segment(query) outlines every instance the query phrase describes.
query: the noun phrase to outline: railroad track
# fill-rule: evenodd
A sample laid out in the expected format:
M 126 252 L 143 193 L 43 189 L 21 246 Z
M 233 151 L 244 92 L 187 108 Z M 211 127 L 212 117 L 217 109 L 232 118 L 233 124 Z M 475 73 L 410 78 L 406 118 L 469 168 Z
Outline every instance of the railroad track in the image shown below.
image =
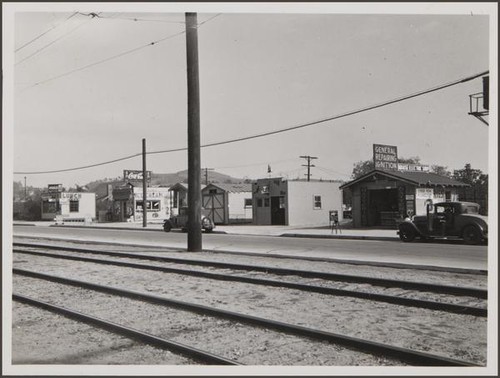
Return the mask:
M 408 364 L 418 366 L 480 366 L 471 362 L 450 358 L 436 354 L 422 352 L 344 335 L 278 321 L 184 301 L 177 300 L 152 294 L 58 276 L 21 269 L 13 269 L 14 275 L 61 284 L 116 296 L 195 313 L 200 315 L 223 319 L 230 321 L 277 332 L 318 342 L 333 344 L 372 355 L 396 360 Z M 13 294 L 13 300 L 26 304 L 38 307 L 81 321 L 95 325 L 108 331 L 118 333 L 151 344 L 176 351 L 210 364 L 238 365 L 240 362 L 209 352 L 142 331 L 136 329 L 61 306 L 35 299 L 23 294 L 17 294 Z
M 283 276 L 294 276 L 318 279 L 325 281 L 345 282 L 420 291 L 434 293 L 473 297 L 480 299 L 487 299 L 487 291 L 483 289 L 421 283 L 397 280 L 392 280 L 360 276 L 333 274 L 329 273 L 237 264 L 157 256 L 138 255 L 132 253 L 97 251 L 95 250 L 23 243 L 22 245 L 16 245 L 14 252 L 51 258 L 62 259 L 117 266 L 206 278 L 225 281 L 241 282 L 260 285 L 286 288 L 337 296 L 345 296 L 389 303 L 397 305 L 423 308 L 460 314 L 487 317 L 487 311 L 486 304 L 482 307 L 451 303 L 442 300 L 438 301 L 410 298 L 400 295 L 392 295 L 382 294 L 372 291 L 349 290 L 313 284 L 308 284 L 265 278 L 258 278 L 239 275 L 234 273 L 215 273 L 211 271 L 206 271 L 142 264 L 133 262 L 94 258 L 56 253 L 50 253 L 30 250 L 26 248 L 39 248 L 70 252 L 76 252 L 82 254 L 105 255 L 121 258 L 147 260 L 181 264 L 194 265 L 214 267 L 239 271 L 264 272 L 268 275 Z
M 432 310 L 445 311 L 453 315 L 459 316 L 458 320 L 447 321 L 459 330 L 462 320 L 467 328 L 476 321 L 472 319 L 481 319 L 487 315 L 486 308 L 477 307 L 460 304 L 434 302 L 426 300 L 393 296 L 369 292 L 364 292 L 356 290 L 348 290 L 317 285 L 318 280 L 324 281 L 328 281 L 326 277 L 338 279 L 347 276 L 346 282 L 355 282 L 354 286 L 367 286 L 362 279 L 366 277 L 372 286 L 375 281 L 381 282 L 388 287 L 404 287 L 409 284 L 413 287 L 423 288 L 430 285 L 425 284 L 404 282 L 398 286 L 401 281 L 395 280 L 375 279 L 368 277 L 332 274 L 328 273 L 258 266 L 256 271 L 255 265 L 227 263 L 212 261 L 192 259 L 181 257 L 147 255 L 143 252 L 137 253 L 98 251 L 93 249 L 26 243 L 15 243 L 14 251 L 16 258 L 14 262 L 15 266 L 26 263 L 29 268 L 36 266 L 37 270 L 42 267 L 46 270 L 59 272 L 59 276 L 52 274 L 37 272 L 15 268 L 14 273 L 15 281 L 23 278 L 28 279 L 41 280 L 76 287 L 85 287 L 85 290 L 92 290 L 151 303 L 159 303 L 163 306 L 168 306 L 217 318 L 222 318 L 234 322 L 243 323 L 255 327 L 268 329 L 295 337 L 299 336 L 308 339 L 314 339 L 316 343 L 328 343 L 330 347 L 340 345 L 349 349 L 370 353 L 374 356 L 382 356 L 390 361 L 398 360 L 405 364 L 421 366 L 483 366 L 476 363 L 483 363 L 484 357 L 475 356 L 470 358 L 465 357 L 469 354 L 456 353 L 448 348 L 444 348 L 445 352 L 438 352 L 437 354 L 420 352 L 432 350 L 426 346 L 414 348 L 403 348 L 396 346 L 392 346 L 392 339 L 383 337 L 378 338 L 383 342 L 374 342 L 371 337 L 352 337 L 347 335 L 358 335 L 350 331 L 346 334 L 328 332 L 335 329 L 330 326 L 325 328 L 317 316 L 310 323 L 313 327 L 305 327 L 309 322 L 309 316 L 301 318 L 306 322 L 298 320 L 292 323 L 279 322 L 275 319 L 282 319 L 279 313 L 292 310 L 295 306 L 289 309 L 286 308 L 287 304 L 280 296 L 287 296 L 292 298 L 292 303 L 297 300 L 298 296 L 303 296 L 308 292 L 316 296 L 309 300 L 313 305 L 324 301 L 324 295 L 331 297 L 333 308 L 329 309 L 324 306 L 320 306 L 322 309 L 320 313 L 326 316 L 337 316 L 339 309 L 339 299 L 334 298 L 351 298 L 362 301 L 355 305 L 359 307 L 359 303 L 388 303 L 400 306 L 413 307 L 413 313 L 418 314 L 418 311 L 428 311 Z M 208 292 L 213 291 L 212 286 L 217 282 L 232 282 L 241 286 L 237 288 L 232 285 L 225 287 L 231 297 L 231 304 L 238 304 L 239 300 L 235 294 L 241 291 L 241 287 L 249 287 L 245 291 L 256 291 L 255 299 L 263 295 L 257 292 L 265 292 L 270 298 L 277 294 L 282 302 L 275 304 L 278 311 L 271 318 L 251 316 L 245 314 L 269 314 L 260 310 L 261 306 L 267 307 L 266 302 L 261 303 L 257 300 L 254 307 L 250 306 L 236 306 L 241 311 L 229 311 L 210 306 L 204 306 L 196 303 L 197 301 L 182 302 L 169 297 L 144 293 L 144 289 L 155 294 L 165 292 L 160 288 L 164 286 L 175 288 L 180 279 L 184 284 L 184 288 L 192 297 L 193 289 L 196 294 L 196 287 L 201 287 Z M 172 349 L 189 356 L 188 350 L 192 347 L 195 351 L 193 357 L 204 363 L 228 364 L 237 363 L 244 363 L 240 359 L 225 355 L 219 351 L 209 352 L 203 352 L 211 349 L 195 345 L 191 347 L 181 341 L 165 340 L 158 342 L 168 348 L 169 343 L 174 343 Z M 468 296 L 475 295 L 479 302 L 488 297 L 486 290 L 474 288 L 460 288 L 443 285 L 443 289 L 433 283 L 431 292 L 441 293 L 456 292 Z M 66 276 L 72 272 L 91 277 L 90 281 L 103 276 L 117 276 L 109 280 L 100 278 L 99 281 L 110 282 L 121 282 L 119 286 L 106 283 L 87 282 L 75 280 Z M 36 305 L 38 299 L 30 294 L 16 293 L 14 300 Z M 136 279 L 142 280 L 165 281 L 159 285 L 135 284 Z M 391 308 L 385 315 L 385 310 L 381 313 L 389 319 L 394 316 L 398 317 L 400 312 Z M 351 310 L 348 306 L 344 311 L 341 306 L 339 310 L 351 313 L 356 317 L 356 312 L 361 310 L 355 308 Z M 49 309 L 51 304 L 43 301 L 43 297 L 38 307 Z M 379 363 L 370 363 L 374 365 L 388 365 L 392 363 L 385 360 Z M 201 300 L 210 304 L 215 301 L 210 299 L 212 294 L 206 294 L 208 300 Z M 136 262 L 138 259 L 143 260 L 148 260 L 155 265 Z M 449 318 L 441 313 L 436 313 L 435 318 Z M 232 307 L 218 299 L 214 303 L 221 303 L 227 307 Z M 126 336 L 141 340 L 142 336 L 130 335 Z M 99 273 L 97 266 L 102 266 L 103 273 Z M 366 304 L 367 308 L 381 306 Z M 220 361 L 226 362 L 217 362 L 218 355 L 222 355 Z M 201 269 L 192 270 L 191 266 L 196 266 Z M 23 255 L 31 258 L 25 259 L 19 259 Z M 149 273 L 145 276 L 139 272 L 144 271 Z M 138 290 L 132 290 L 133 282 Z M 252 360 L 249 364 L 261 364 Z M 151 340 L 151 344 L 155 345 L 158 341 Z M 124 329 L 133 328 L 124 324 Z M 107 258 L 96 258 L 98 254 Z M 207 353 L 208 357 L 202 357 L 202 353 Z M 48 250 L 57 250 L 57 252 L 45 252 Z M 289 272 L 300 273 L 292 276 Z M 270 291 L 271 286 L 278 292 Z M 256 274 L 265 277 L 252 277 Z M 193 277 L 186 281 L 184 277 Z M 440 348 L 434 348 L 434 351 L 440 351 Z M 157 336 L 151 336 L 162 339 L 161 335 Z M 217 294 L 221 298 L 225 298 L 221 294 Z M 300 282 L 290 282 L 291 279 Z M 224 334 L 224 328 L 219 333 Z M 336 324 L 342 326 L 341 321 Z M 387 330 L 389 335 L 392 330 Z M 346 363 L 340 361 L 340 365 Z M 252 298 L 251 304 L 255 303 Z M 180 263 L 181 267 L 175 265 Z M 161 273 L 172 273 L 167 275 Z M 69 311 L 76 311 L 69 309 L 65 309 Z M 86 312 L 81 310 L 75 312 Z M 481 321 L 478 325 L 485 323 Z M 194 283 L 190 285 L 192 279 Z M 302 281 L 312 281 L 307 283 Z M 19 287 L 14 284 L 14 288 Z M 180 343 L 180 347 L 175 345 Z M 187 350 L 182 350 L 183 346 Z M 125 288 L 121 287 L 124 283 Z M 54 308 L 49 310 L 56 311 Z M 282 364 L 288 364 L 288 361 Z M 453 345 L 453 341 L 449 342 Z

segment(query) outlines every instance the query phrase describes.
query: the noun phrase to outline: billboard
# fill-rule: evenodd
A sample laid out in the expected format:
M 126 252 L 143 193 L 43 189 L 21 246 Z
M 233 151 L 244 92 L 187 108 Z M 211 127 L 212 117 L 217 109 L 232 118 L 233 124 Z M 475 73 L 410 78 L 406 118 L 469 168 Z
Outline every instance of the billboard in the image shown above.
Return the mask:
M 398 171 L 398 165 L 397 146 L 393 146 L 377 144 L 373 144 L 373 154 L 374 168 L 376 169 L 389 171 Z
M 131 181 L 142 181 L 143 179 L 143 171 L 141 170 L 124 170 L 124 181 L 128 182 Z M 146 171 L 146 178 L 149 183 L 151 180 L 151 171 Z

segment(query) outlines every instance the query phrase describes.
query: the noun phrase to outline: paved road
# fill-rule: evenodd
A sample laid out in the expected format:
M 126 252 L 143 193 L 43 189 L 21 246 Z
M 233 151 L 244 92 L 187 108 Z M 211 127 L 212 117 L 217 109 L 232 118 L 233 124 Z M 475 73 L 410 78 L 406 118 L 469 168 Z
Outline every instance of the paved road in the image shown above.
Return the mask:
M 468 269 L 488 270 L 487 257 L 488 248 L 484 246 L 470 246 L 456 243 L 452 244 L 440 243 L 404 243 L 397 241 L 354 240 L 319 239 L 265 236 L 217 234 L 203 234 L 203 249 L 210 250 L 262 253 L 263 254 L 283 254 L 291 256 L 303 256 L 350 260 L 356 260 L 403 264 L 408 264 Z M 116 230 L 108 229 L 14 226 L 14 236 L 30 236 L 64 238 L 105 242 L 171 247 L 185 250 L 187 245 L 187 234 L 178 232 L 165 233 L 156 231 L 134 230 Z

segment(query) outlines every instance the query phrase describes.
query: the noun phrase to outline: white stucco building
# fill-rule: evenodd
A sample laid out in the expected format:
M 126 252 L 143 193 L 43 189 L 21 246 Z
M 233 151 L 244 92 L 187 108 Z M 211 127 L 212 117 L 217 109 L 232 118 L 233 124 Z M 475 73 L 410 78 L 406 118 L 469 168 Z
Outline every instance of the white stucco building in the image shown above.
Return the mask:
M 253 218 L 254 224 L 261 225 L 319 226 L 330 226 L 330 213 L 337 210 L 339 220 L 342 220 L 342 193 L 339 189 L 341 182 L 314 180 L 309 181 L 301 180 L 285 180 L 280 177 L 276 178 L 260 179 L 254 183 L 252 188 L 253 200 Z

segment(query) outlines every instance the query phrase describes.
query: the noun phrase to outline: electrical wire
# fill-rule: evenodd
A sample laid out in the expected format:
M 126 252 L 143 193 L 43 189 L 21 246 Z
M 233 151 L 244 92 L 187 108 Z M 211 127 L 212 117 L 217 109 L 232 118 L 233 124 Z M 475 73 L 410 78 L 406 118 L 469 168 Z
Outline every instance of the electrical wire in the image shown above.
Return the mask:
M 200 147 L 203 148 L 223 145 L 238 142 L 259 138 L 286 132 L 303 128 L 357 114 L 385 106 L 426 94 L 439 90 L 466 82 L 485 75 L 489 73 L 489 69 L 487 71 L 448 83 L 444 84 L 425 90 L 384 102 L 379 104 L 366 107 L 356 110 L 344 113 L 319 120 L 291 127 L 251 136 L 238 138 L 224 141 L 201 145 Z M 14 172 L 14 174 L 31 174 L 54 173 L 74 170 L 88 168 L 111 163 L 122 160 L 141 155 L 140 153 L 123 158 L 103 163 L 82 167 L 42 172 Z M 148 155 L 184 151 L 188 149 L 186 147 L 172 149 L 148 152 L 146 154 Z
M 69 31 L 58 38 L 40 48 L 34 52 L 18 62 L 14 64 L 16 66 L 24 62 L 49 47 L 63 38 L 66 37 L 77 30 L 78 29 L 86 24 L 92 20 L 85 20 L 85 21 L 78 25 L 74 28 Z
M 15 52 L 17 52 L 19 51 L 30 44 L 34 42 L 43 36 L 56 28 L 60 26 L 73 17 L 79 13 L 77 12 L 75 12 L 68 17 L 62 22 L 61 23 L 56 25 L 37 36 L 31 40 L 27 42 L 23 45 L 16 49 Z
M 27 90 L 46 83 L 92 67 L 133 53 L 148 47 L 152 46 L 186 33 L 185 29 L 183 31 L 170 35 L 142 46 L 137 47 L 130 50 L 125 51 L 121 53 L 87 65 L 82 67 L 77 68 L 66 72 L 57 76 L 35 83 L 23 89 L 20 93 L 21 93 Z M 201 23 L 199 23 L 197 27 L 198 27 L 210 21 L 221 14 L 217 14 L 211 18 Z M 95 17 L 99 18 L 99 15 L 94 13 L 87 14 L 79 13 L 87 16 Z M 22 61 L 18 63 L 17 64 L 21 63 Z
M 89 68 L 98 65 L 121 57 L 138 51 L 151 46 L 155 45 L 182 34 L 186 32 L 184 31 L 171 35 L 156 41 L 151 42 L 145 45 L 129 50 L 125 51 L 121 53 L 87 65 L 76 69 L 71 70 L 59 75 L 36 83 L 24 89 L 25 90 L 41 85 L 46 83 L 69 75 Z
M 157 22 L 168 23 L 181 24 L 185 24 L 185 22 L 183 21 L 162 20 L 152 19 L 147 19 L 131 17 L 117 17 L 105 16 L 99 15 L 98 18 L 104 19 L 125 20 L 140 22 Z M 80 14 L 88 16 L 93 15 L 92 13 L 88 14 L 80 13 Z

